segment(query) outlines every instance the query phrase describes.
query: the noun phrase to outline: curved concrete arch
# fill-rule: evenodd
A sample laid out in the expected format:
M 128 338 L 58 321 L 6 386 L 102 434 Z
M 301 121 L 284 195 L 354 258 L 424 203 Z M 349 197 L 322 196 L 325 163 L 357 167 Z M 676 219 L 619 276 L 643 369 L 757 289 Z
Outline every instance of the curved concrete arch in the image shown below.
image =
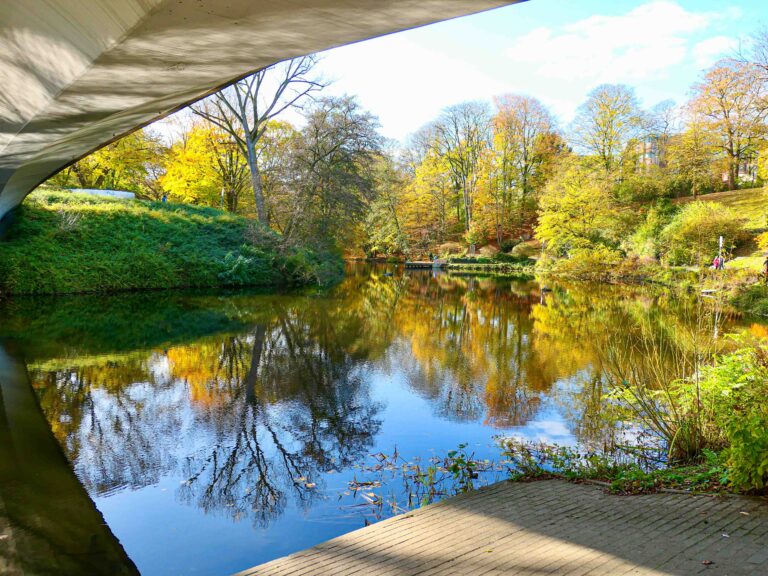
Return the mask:
M 49 176 L 96 149 L 239 78 L 278 61 L 398 31 L 522 1 L 518 0 L 5 0 L 0 3 L 0 219 L 19 204 L 30 191 Z

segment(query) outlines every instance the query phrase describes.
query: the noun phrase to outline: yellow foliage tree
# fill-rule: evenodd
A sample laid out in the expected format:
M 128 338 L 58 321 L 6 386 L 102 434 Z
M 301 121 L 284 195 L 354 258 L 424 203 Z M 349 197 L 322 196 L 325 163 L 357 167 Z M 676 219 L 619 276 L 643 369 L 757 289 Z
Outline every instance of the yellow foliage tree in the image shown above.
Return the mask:
M 171 199 L 180 202 L 207 205 L 219 205 L 221 191 L 219 179 L 214 169 L 215 158 L 211 144 L 212 128 L 201 124 L 196 124 L 186 133 L 182 139 L 174 144 L 170 149 L 165 162 L 165 173 L 160 179 L 161 186 Z

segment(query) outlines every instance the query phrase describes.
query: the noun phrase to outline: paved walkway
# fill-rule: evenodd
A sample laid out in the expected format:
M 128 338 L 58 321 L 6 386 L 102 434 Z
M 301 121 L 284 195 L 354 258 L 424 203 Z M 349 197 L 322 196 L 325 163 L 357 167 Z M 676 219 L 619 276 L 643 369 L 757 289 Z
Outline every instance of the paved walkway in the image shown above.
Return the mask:
M 685 575 L 703 573 L 715 575 L 768 575 L 768 500 L 661 494 L 641 496 L 606 495 L 600 487 L 553 480 L 528 483 L 501 483 L 363 528 L 296 554 L 247 570 L 240 575 L 267 576 L 332 575 L 336 576 L 455 575 L 640 575 Z

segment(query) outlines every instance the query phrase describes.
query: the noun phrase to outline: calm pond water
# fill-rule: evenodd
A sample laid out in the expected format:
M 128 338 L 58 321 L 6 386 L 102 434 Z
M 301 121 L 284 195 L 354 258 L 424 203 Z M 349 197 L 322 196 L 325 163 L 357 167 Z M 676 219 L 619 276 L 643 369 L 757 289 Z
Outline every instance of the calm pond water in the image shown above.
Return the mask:
M 685 349 L 694 330 L 715 334 L 715 317 L 699 314 L 697 304 L 660 293 L 592 286 L 562 286 L 543 292 L 536 283 L 359 265 L 351 267 L 345 280 L 333 289 L 292 294 L 226 293 L 153 294 L 12 301 L 4 306 L 0 340 L 0 572 L 123 574 L 226 574 L 300 550 L 387 516 L 392 510 L 368 503 L 379 496 L 404 504 L 407 496 L 400 480 L 372 470 L 378 453 L 391 455 L 396 448 L 403 461 L 428 463 L 463 444 L 479 458 L 499 459 L 494 437 L 501 434 L 564 444 L 600 445 L 607 433 L 598 416 L 608 357 L 640 362 L 645 342 L 667 341 Z M 720 316 L 717 333 L 750 325 Z M 349 483 L 378 480 L 385 484 L 354 492 Z M 479 478 L 484 483 L 503 477 L 503 471 L 492 471 Z

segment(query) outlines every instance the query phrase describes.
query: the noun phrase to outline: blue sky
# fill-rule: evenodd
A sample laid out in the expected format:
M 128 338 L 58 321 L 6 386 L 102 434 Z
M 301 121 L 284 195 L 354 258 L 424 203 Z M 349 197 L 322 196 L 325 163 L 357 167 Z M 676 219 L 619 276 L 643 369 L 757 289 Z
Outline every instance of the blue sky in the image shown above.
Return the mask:
M 379 116 L 385 136 L 400 140 L 439 114 L 443 107 L 466 100 L 485 99 L 507 92 L 533 95 L 550 107 L 563 124 L 567 124 L 589 91 L 600 83 L 624 83 L 635 87 L 643 104 L 648 107 L 668 97 L 682 104 L 701 71 L 724 54 L 733 53 L 749 35 L 768 23 L 768 0 L 531 0 L 524 3 L 359 43 L 325 52 L 320 68 L 324 76 L 335 81 L 328 91 L 358 95 L 363 106 Z

